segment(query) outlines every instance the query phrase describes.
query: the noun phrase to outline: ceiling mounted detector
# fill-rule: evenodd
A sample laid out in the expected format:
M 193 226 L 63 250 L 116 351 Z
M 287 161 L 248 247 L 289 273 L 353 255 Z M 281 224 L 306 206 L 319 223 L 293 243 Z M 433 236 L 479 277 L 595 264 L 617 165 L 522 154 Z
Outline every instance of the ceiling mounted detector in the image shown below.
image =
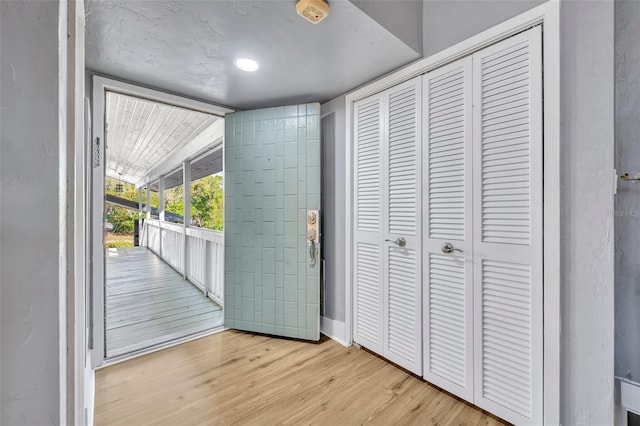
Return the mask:
M 296 6 L 297 13 L 304 18 L 314 24 L 318 23 L 328 16 L 329 12 L 329 4 L 322 0 L 299 0 Z

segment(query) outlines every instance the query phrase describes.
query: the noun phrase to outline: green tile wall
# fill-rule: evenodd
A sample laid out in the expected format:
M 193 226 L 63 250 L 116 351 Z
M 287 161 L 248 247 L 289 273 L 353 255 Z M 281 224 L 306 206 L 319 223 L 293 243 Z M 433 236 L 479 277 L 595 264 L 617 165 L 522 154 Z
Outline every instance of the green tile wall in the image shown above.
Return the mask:
M 225 155 L 225 327 L 310 340 L 319 340 L 319 266 L 309 267 L 306 234 L 306 209 L 320 209 L 320 133 L 319 104 L 306 104 L 234 113 L 226 116 Z

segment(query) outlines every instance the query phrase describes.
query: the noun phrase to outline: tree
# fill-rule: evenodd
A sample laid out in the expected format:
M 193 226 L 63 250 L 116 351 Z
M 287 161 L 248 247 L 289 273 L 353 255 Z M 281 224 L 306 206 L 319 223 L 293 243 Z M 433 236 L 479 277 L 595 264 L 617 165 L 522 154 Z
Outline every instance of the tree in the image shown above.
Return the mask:
M 192 182 L 191 187 L 192 194 L 191 213 L 193 221 L 203 227 L 216 230 L 222 230 L 224 213 L 223 206 L 224 197 L 223 186 L 223 179 L 222 175 L 211 175 Z
M 191 191 L 192 195 L 191 209 L 192 225 L 199 226 L 216 230 L 223 230 L 223 206 L 224 196 L 222 175 L 210 175 L 191 182 Z M 114 234 L 129 234 L 133 232 L 133 223 L 137 218 L 137 213 L 117 206 L 107 205 L 106 212 L 106 220 L 114 225 Z M 107 194 L 138 202 L 138 193 L 134 185 L 116 180 L 108 177 L 105 182 L 105 189 Z M 183 193 L 183 185 L 165 190 L 165 210 L 183 216 L 184 212 Z M 151 206 L 159 207 L 159 196 L 158 192 L 151 192 Z M 122 192 L 116 192 L 116 187 L 118 183 L 122 184 Z

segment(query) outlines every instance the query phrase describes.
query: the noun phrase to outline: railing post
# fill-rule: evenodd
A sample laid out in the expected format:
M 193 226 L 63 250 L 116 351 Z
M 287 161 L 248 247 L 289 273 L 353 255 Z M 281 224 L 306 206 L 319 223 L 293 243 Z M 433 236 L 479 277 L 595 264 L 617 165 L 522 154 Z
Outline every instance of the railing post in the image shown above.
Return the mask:
M 189 248 L 187 231 L 190 226 L 191 222 L 190 205 L 191 207 L 191 189 L 190 185 L 191 181 L 191 165 L 190 160 L 183 161 L 183 204 L 184 208 L 183 217 L 184 247 L 183 245 L 184 253 L 183 261 L 184 263 L 183 271 L 185 280 L 188 278 L 189 252 Z
M 163 246 L 162 241 L 163 243 L 162 232 L 162 224 L 165 220 L 165 177 L 160 175 L 159 182 L 159 205 L 158 209 L 159 213 L 159 257 L 164 260 L 163 253 Z

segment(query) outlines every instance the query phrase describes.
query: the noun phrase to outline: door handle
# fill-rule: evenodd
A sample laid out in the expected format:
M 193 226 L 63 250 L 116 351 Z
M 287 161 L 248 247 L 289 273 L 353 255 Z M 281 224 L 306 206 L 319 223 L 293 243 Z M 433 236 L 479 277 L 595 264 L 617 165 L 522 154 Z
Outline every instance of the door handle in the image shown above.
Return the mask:
M 406 240 L 404 237 L 400 237 L 395 240 L 385 239 L 385 241 L 394 243 L 400 247 L 405 247 L 406 245 Z
M 460 249 L 455 248 L 452 243 L 448 242 L 444 242 L 441 247 L 441 251 L 446 254 L 448 254 L 457 251 L 462 253 L 462 250 Z

